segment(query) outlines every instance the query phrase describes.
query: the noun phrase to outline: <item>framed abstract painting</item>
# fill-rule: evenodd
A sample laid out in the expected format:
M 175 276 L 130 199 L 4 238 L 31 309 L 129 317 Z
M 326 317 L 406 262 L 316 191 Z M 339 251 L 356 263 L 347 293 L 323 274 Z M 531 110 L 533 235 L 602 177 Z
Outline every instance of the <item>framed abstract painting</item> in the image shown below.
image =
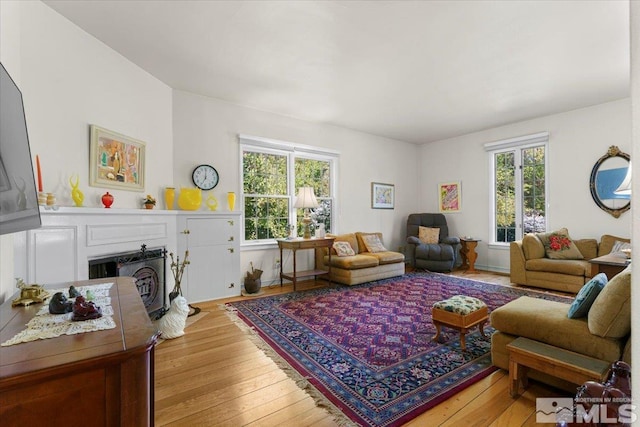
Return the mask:
M 89 185 L 96 187 L 106 187 L 134 191 L 144 191 L 145 142 L 140 141 L 95 125 L 91 125 L 90 150 L 90 176 Z
M 394 204 L 395 190 L 394 185 L 390 184 L 377 183 L 373 182 L 371 184 L 371 207 L 374 209 L 394 209 Z
M 452 213 L 461 211 L 461 192 L 460 181 L 456 182 L 440 183 L 439 186 L 439 211 L 443 213 Z

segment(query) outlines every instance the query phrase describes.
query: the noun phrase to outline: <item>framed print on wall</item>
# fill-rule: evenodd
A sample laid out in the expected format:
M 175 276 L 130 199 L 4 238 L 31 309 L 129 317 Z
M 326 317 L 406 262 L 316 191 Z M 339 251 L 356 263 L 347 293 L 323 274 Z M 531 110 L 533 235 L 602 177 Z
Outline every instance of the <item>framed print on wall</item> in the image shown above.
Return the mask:
M 394 198 L 395 194 L 394 185 L 390 184 L 377 183 L 373 182 L 371 184 L 371 204 L 373 209 L 394 209 Z
M 95 125 L 91 125 L 90 148 L 90 186 L 114 188 L 133 191 L 144 191 L 145 142 L 140 141 Z
M 447 183 L 443 183 L 439 184 L 439 211 L 443 213 L 447 213 L 460 212 L 461 208 L 461 193 L 460 182 L 451 182 Z

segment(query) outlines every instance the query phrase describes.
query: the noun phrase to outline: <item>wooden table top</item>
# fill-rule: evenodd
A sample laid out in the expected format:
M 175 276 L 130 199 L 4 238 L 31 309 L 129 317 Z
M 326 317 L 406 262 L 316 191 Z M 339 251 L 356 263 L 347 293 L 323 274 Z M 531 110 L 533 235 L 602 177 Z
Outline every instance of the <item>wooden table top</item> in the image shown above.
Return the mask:
M 623 266 L 627 265 L 632 261 L 623 253 L 611 253 L 589 260 L 590 263 L 595 264 L 613 265 L 618 266 Z
M 145 351 L 156 342 L 157 332 L 150 320 L 136 287 L 134 279 L 130 277 L 113 277 L 109 278 L 66 283 L 48 286 L 45 288 L 63 288 L 72 285 L 76 287 L 104 283 L 114 283 L 110 290 L 111 302 L 114 312 L 113 319 L 117 325 L 114 329 L 90 332 L 73 335 L 64 335 L 54 338 L 33 341 L 0 348 L 0 384 L 6 385 L 11 378 L 40 371 L 45 373 L 63 365 L 78 364 L 78 368 L 89 367 L 99 359 L 103 364 L 106 358 L 113 359 L 114 363 L 123 357 L 129 357 L 132 353 Z M 27 307 L 21 306 L 11 307 L 11 301 L 20 295 L 16 294 L 0 306 L 0 343 L 10 339 L 25 328 L 25 324 L 38 312 L 43 304 L 33 304 Z

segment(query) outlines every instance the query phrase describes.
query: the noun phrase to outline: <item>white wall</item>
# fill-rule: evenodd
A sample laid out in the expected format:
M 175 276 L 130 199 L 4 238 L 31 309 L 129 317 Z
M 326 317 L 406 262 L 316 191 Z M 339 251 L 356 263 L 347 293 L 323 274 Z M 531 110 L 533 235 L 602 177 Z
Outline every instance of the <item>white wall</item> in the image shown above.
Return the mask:
M 491 249 L 486 244 L 490 240 L 489 219 L 489 158 L 483 147 L 484 143 L 545 131 L 550 131 L 548 160 L 549 170 L 548 220 L 550 230 L 566 226 L 573 238 L 599 238 L 603 234 L 631 237 L 631 213 L 627 212 L 617 219 L 602 210 L 594 203 L 589 190 L 589 177 L 595 162 L 606 153 L 609 146 L 616 145 L 624 152 L 632 154 L 630 98 L 582 109 L 547 116 L 421 146 L 421 181 L 429 184 L 420 188 L 421 206 L 428 211 L 436 211 L 438 207 L 437 182 L 461 181 L 462 212 L 446 215 L 453 235 L 470 235 L 483 239 L 479 245 L 477 265 L 482 268 L 509 272 L 509 250 Z
M 212 192 L 219 202 L 220 209 L 226 209 L 226 192 L 235 190 L 239 195 L 240 164 L 237 134 L 244 134 L 332 149 L 340 152 L 338 194 L 339 209 L 335 232 L 372 231 L 382 231 L 387 247 L 395 250 L 404 245 L 407 215 L 419 209 L 420 205 L 418 201 L 419 185 L 416 172 L 418 147 L 412 144 L 341 128 L 308 122 L 226 103 L 218 100 L 174 90 L 173 100 L 174 110 L 174 174 L 176 187 L 191 186 L 191 173 L 194 167 L 201 163 L 210 163 L 216 168 L 220 176 L 220 183 Z M 241 267 L 243 271 L 248 270 L 250 262 L 264 270 L 263 281 L 274 280 L 273 260 L 279 255 L 275 249 L 264 251 L 242 251 Z M 395 210 L 371 209 L 370 190 L 371 182 L 394 183 L 396 194 Z M 291 260 L 285 253 L 283 266 L 290 268 Z M 304 256 L 302 251 L 299 256 L 304 262 Z
M 71 206 L 69 178 L 72 174 L 80 174 L 80 188 L 85 194 L 84 206 L 101 206 L 100 197 L 107 189 L 88 186 L 89 168 L 89 124 L 95 124 L 146 142 L 146 171 L 145 192 L 109 190 L 115 197 L 114 208 L 140 208 L 142 197 L 147 193 L 158 195 L 161 189 L 173 181 L 172 142 L 172 93 L 170 88 L 70 22 L 41 2 L 9 2 L 1 1 L 2 31 L 2 62 L 7 51 L 7 68 L 10 73 L 18 75 L 17 80 L 23 93 L 32 155 L 40 155 L 45 191 L 55 192 L 60 204 Z M 13 265 L 7 266 L 3 261 L 0 288 L 0 301 L 15 291 L 13 280 Z M 3 246 L 2 259 L 13 254 Z

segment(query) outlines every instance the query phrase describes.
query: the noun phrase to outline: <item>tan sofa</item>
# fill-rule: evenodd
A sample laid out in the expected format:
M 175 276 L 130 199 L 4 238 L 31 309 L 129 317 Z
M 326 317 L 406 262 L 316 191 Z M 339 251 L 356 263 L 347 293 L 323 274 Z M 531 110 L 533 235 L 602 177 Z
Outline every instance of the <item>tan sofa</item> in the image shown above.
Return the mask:
M 404 255 L 395 251 L 369 252 L 362 239 L 363 235 L 376 234 L 383 243 L 382 233 L 369 233 L 357 232 L 339 235 L 330 235 L 336 238 L 335 241 L 344 241 L 348 242 L 356 255 L 340 257 L 332 248 L 330 277 L 332 281 L 347 285 L 355 285 L 370 281 L 399 276 L 405 273 Z M 316 268 L 329 270 L 328 248 L 315 248 Z
M 603 235 L 599 243 L 596 239 L 581 239 L 573 241 L 584 258 L 580 260 L 570 260 L 550 259 L 545 256 L 545 249 L 541 241 L 535 234 L 531 233 L 524 236 L 523 240 L 511 242 L 510 247 L 510 279 L 512 283 L 532 286 L 572 293 L 577 293 L 584 284 L 591 279 L 591 266 L 588 260 L 610 253 L 616 241 L 629 242 L 629 239 L 608 235 Z
M 570 304 L 524 296 L 494 310 L 490 316 L 491 326 L 497 330 L 492 336 L 491 343 L 492 362 L 496 366 L 508 370 L 509 366 L 509 353 L 505 346 L 518 337 L 524 337 L 608 362 L 613 362 L 621 359 L 630 364 L 631 352 L 631 300 L 631 265 L 609 281 L 594 301 L 586 317 L 571 320 L 567 315 Z M 556 385 L 558 381 L 539 372 L 533 372 L 531 377 Z

